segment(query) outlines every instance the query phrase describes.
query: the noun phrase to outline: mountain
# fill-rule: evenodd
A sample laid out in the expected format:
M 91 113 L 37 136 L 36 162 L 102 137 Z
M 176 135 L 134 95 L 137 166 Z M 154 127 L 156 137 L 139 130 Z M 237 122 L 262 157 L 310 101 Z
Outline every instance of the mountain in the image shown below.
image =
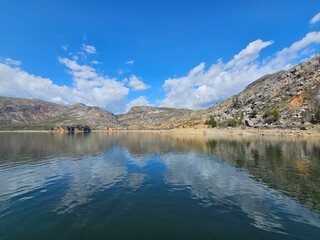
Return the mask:
M 13 130 L 17 129 L 40 130 L 63 129 L 69 126 L 84 126 L 88 125 L 92 129 L 106 129 L 110 128 L 123 129 L 164 129 L 173 128 L 182 123 L 184 114 L 192 114 L 193 111 L 184 109 L 163 108 L 145 107 L 132 107 L 129 113 L 117 115 L 96 107 L 91 107 L 80 103 L 69 106 L 64 106 L 40 100 L 34 99 L 0 97 L 0 130 Z
M 14 98 L 0 97 L 0 130 L 10 129 L 9 130 L 15 129 L 44 130 L 71 125 L 87 125 L 94 129 L 99 129 L 111 127 L 118 127 L 117 118 L 114 114 L 106 111 L 97 107 L 91 107 L 80 103 L 69 106 L 64 106 L 47 102 L 42 100 L 30 99 Z
M 269 75 L 263 77 L 250 84 L 240 93 L 208 109 L 206 113 L 214 115 L 217 122 L 221 125 L 232 125 L 240 122 L 250 127 L 261 127 L 276 126 L 284 128 L 299 127 L 303 128 L 310 126 L 311 122 L 315 123 L 320 122 L 320 56 L 315 57 L 296 66 L 286 71 L 282 71 Z
M 139 106 L 137 107 L 132 107 L 128 113 L 118 115 L 118 123 L 124 127 L 131 129 L 170 129 L 179 126 L 183 124 L 185 120 L 183 116 L 190 116 L 194 111 L 185 109 L 163 108 L 159 108 L 146 106 Z
M 261 127 L 299 128 L 303 129 L 308 128 L 313 124 L 320 123 L 320 56 L 315 57 L 287 70 L 264 76 L 250 84 L 240 93 L 222 102 L 207 109 L 197 110 L 166 108 L 159 108 L 146 106 L 132 107 L 128 113 L 116 115 L 97 107 L 91 107 L 80 103 L 69 106 L 64 106 L 40 100 L 16 98 L 0 97 L 0 130 L 27 129 L 63 129 L 67 126 L 88 126 L 92 129 L 169 129 L 181 127 L 203 127 L 205 122 L 212 116 L 219 127 L 243 125 L 249 127 Z

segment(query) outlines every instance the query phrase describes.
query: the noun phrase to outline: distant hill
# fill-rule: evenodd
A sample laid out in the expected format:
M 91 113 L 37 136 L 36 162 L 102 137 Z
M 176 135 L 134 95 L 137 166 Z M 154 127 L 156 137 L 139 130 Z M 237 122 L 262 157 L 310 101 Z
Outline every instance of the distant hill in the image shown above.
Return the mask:
M 61 126 L 82 124 L 83 125 L 88 125 L 94 129 L 109 128 L 118 127 L 117 119 L 116 115 L 97 107 L 90 107 L 80 103 L 69 106 L 64 106 L 47 102 L 46 101 L 30 99 L 14 98 L 0 97 L 0 129 L 3 130 L 7 129 L 10 130 L 18 129 L 41 130 L 53 129 L 55 127 Z
M 141 107 L 132 107 L 128 113 L 118 115 L 118 123 L 125 127 L 129 129 L 164 129 L 173 128 L 184 124 L 184 116 L 189 116 L 194 112 L 191 110 L 184 109 L 164 108 L 160 108 L 143 106 Z
M 128 113 L 117 115 L 96 107 L 91 107 L 80 103 L 69 106 L 64 106 L 40 100 L 16 98 L 0 97 L 0 130 L 29 129 L 45 130 L 70 125 L 88 125 L 92 129 L 170 129 L 180 127 L 195 127 L 202 126 L 210 116 L 213 116 L 219 127 L 243 125 L 249 127 L 309 128 L 314 124 L 320 123 L 320 57 L 316 56 L 286 71 L 282 71 L 262 77 L 249 85 L 240 93 L 222 102 L 207 109 L 199 110 L 147 107 L 132 107 Z
M 63 128 L 67 126 L 78 125 L 88 125 L 92 129 L 149 129 L 165 129 L 172 128 L 182 123 L 184 115 L 192 113 L 194 111 L 182 109 L 143 107 L 132 107 L 128 113 L 124 114 L 116 115 L 100 108 L 87 106 L 80 103 L 69 106 L 64 106 L 40 100 L 31 99 L 0 97 L 0 130 L 47 130 L 59 128 Z

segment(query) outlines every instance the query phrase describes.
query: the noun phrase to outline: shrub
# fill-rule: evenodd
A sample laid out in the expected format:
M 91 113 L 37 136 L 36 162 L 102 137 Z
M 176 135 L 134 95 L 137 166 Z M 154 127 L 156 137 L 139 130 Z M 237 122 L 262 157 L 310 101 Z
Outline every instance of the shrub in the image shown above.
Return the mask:
M 208 117 L 210 118 L 204 123 L 207 125 L 208 125 L 213 128 L 217 127 L 217 123 L 213 115 L 212 115 Z
M 228 119 L 227 122 L 227 126 L 231 127 L 235 127 L 240 124 L 239 123 L 236 119 L 235 119 Z
M 315 124 L 320 123 L 320 107 L 317 108 L 317 109 L 313 111 L 311 118 L 311 121 L 309 121 L 313 124 Z
M 273 108 L 275 109 L 269 110 L 263 115 L 264 121 L 266 123 L 270 124 L 276 122 L 280 119 L 280 113 L 278 109 L 277 108 Z
M 232 99 L 232 108 L 237 109 L 241 107 L 240 104 L 238 97 L 236 97 Z
M 244 117 L 244 113 L 242 111 L 239 118 L 239 123 L 241 123 L 243 121 Z
M 251 119 L 252 118 L 256 118 L 257 116 L 257 112 L 258 111 L 254 110 L 250 113 L 249 114 L 249 118 Z

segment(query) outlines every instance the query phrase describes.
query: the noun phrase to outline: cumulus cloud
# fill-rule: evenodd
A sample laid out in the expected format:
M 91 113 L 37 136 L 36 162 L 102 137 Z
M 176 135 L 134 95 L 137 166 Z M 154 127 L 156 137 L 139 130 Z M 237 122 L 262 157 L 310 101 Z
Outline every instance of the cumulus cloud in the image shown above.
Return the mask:
M 5 60 L 4 58 L 4 63 L 8 65 L 15 66 L 20 66 L 21 65 L 21 61 L 15 60 L 10 58 L 6 58 Z
M 262 76 L 287 68 L 297 63 L 305 57 L 307 52 L 310 57 L 310 46 L 320 43 L 320 32 L 312 32 L 307 34 L 304 38 L 294 43 L 289 47 L 283 49 L 270 57 L 259 60 L 260 52 L 274 42 L 272 41 L 263 41 L 259 39 L 250 43 L 229 61 L 225 63 L 221 60 L 211 66 L 206 71 L 205 63 L 201 63 L 197 66 L 190 70 L 186 76 L 166 79 L 163 85 L 166 95 L 164 99 L 158 101 L 159 106 L 196 109 L 208 107 L 243 90 L 248 84 Z
M 24 71 L 17 67 L 15 67 L 5 64 L 0 63 L 0 95 L 3 96 L 19 97 L 26 98 L 37 98 L 46 100 L 58 103 L 66 104 L 69 99 L 63 98 L 58 99 L 59 95 L 64 95 L 65 93 L 67 98 L 68 87 L 55 85 L 50 79 L 32 75 Z
M 131 65 L 134 63 L 134 60 L 130 60 L 126 62 L 126 64 Z
M 283 68 L 287 68 L 295 64 L 295 59 L 301 59 L 301 57 L 305 57 L 305 53 L 306 54 L 310 55 L 311 51 L 311 50 L 307 48 L 313 44 L 319 44 L 320 42 L 320 32 L 309 32 L 305 37 L 298 41 L 293 43 L 290 47 L 285 48 L 275 54 L 275 56 L 272 60 L 268 62 L 267 66 L 273 68 L 271 69 L 279 70 Z
M 309 23 L 312 24 L 314 24 L 320 21 L 320 12 L 314 16 L 310 21 Z
M 124 86 L 124 83 L 116 81 L 116 79 L 103 76 L 97 73 L 93 67 L 86 65 L 81 65 L 74 61 L 67 58 L 58 58 L 59 62 L 65 65 L 69 69 L 68 73 L 72 75 L 73 78 L 74 88 L 84 94 L 82 103 L 83 102 L 90 105 L 96 105 L 108 109 L 112 111 L 117 112 L 123 111 L 125 104 L 125 99 L 129 92 L 129 89 Z
M 124 83 L 116 81 L 116 79 L 110 78 L 97 73 L 95 69 L 86 65 L 79 65 L 76 61 L 65 58 L 59 58 L 59 62 L 65 65 L 68 69 L 68 73 L 72 75 L 73 81 L 73 87 L 64 86 L 60 86 L 54 83 L 50 79 L 32 75 L 21 69 L 4 63 L 0 63 L 0 95 L 5 96 L 29 98 L 37 98 L 61 104 L 72 104 L 77 102 L 81 102 L 88 105 L 97 106 L 107 109 L 114 112 L 124 112 L 126 105 L 126 98 L 129 92 L 128 88 L 124 86 Z
M 132 75 L 129 79 L 129 86 L 135 91 L 140 91 L 145 90 L 150 88 L 150 86 L 145 84 L 142 80 L 138 77 L 134 75 Z
M 259 54 L 261 50 L 274 43 L 271 41 L 264 42 L 260 39 L 257 40 L 252 42 L 244 49 L 234 56 L 234 57 L 231 61 L 230 60 L 226 66 L 228 68 L 238 68 L 236 69 L 242 68 L 246 66 L 259 57 Z
M 96 54 L 97 52 L 96 53 L 96 48 L 93 46 L 82 44 L 83 50 L 88 53 L 91 54 Z
M 141 96 L 129 102 L 126 107 L 126 111 L 129 111 L 131 107 L 138 106 L 152 106 L 152 105 L 145 96 Z

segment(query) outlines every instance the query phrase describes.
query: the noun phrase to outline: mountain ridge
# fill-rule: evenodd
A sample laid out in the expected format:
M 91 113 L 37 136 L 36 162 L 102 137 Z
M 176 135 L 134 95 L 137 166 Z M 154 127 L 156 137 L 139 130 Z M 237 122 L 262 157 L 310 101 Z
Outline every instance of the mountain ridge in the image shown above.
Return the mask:
M 221 102 L 206 109 L 198 110 L 145 106 L 134 106 L 126 113 L 116 115 L 103 109 L 81 103 L 65 106 L 37 99 L 0 97 L 0 130 L 13 130 L 17 129 L 44 130 L 59 128 L 69 125 L 87 125 L 94 129 L 164 129 L 196 127 L 203 126 L 210 116 L 214 118 L 218 127 L 231 127 L 240 125 L 250 127 L 310 128 L 314 124 L 320 122 L 320 56 L 316 56 L 289 69 L 266 75 L 247 85 L 243 91 Z

